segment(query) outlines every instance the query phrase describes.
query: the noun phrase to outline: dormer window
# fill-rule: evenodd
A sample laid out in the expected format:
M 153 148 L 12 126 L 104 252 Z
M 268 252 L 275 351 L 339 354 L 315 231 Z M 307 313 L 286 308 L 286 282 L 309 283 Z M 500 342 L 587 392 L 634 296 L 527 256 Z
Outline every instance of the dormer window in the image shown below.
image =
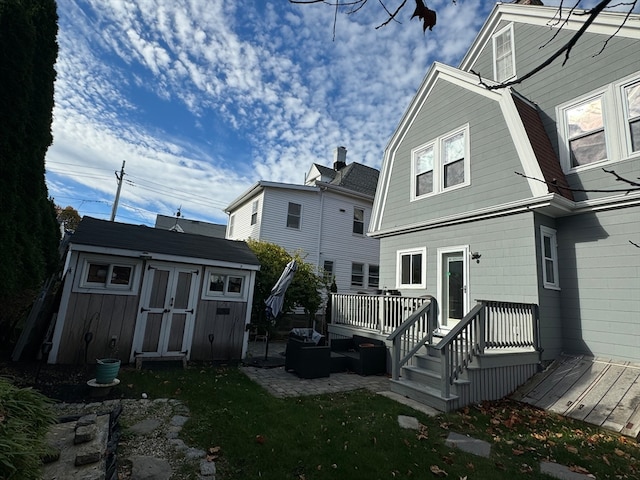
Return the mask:
M 513 30 L 513 24 L 511 24 L 496 33 L 493 37 L 494 78 L 498 82 L 504 82 L 516 76 L 515 67 L 515 48 Z

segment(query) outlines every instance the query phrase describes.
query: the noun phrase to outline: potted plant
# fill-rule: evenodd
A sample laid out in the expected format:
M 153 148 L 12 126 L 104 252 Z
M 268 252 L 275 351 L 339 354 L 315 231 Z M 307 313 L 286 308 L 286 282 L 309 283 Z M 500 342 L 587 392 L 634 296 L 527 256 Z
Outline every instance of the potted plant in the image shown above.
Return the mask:
M 118 351 L 117 340 L 115 336 L 111 338 L 109 345 L 110 351 L 108 358 L 97 359 L 96 374 L 96 383 L 101 384 L 109 384 L 114 382 L 119 372 L 121 361 L 117 356 Z

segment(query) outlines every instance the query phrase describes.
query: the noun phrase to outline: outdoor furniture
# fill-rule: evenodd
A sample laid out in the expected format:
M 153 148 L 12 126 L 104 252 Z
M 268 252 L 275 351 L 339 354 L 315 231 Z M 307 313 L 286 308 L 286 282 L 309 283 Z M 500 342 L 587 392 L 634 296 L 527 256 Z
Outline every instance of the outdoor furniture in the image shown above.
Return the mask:
M 321 345 L 316 345 L 316 343 L 305 338 L 290 334 L 287 344 L 285 356 L 285 371 L 294 371 L 299 377 L 307 379 L 328 377 L 330 373 L 330 359 L 331 351 L 329 346 Z
M 349 370 L 361 375 L 372 375 L 381 374 L 386 372 L 387 349 L 383 341 L 355 335 L 351 338 L 339 339 L 332 339 L 330 343 L 331 352 L 330 363 L 331 363 L 330 372 L 336 372 Z

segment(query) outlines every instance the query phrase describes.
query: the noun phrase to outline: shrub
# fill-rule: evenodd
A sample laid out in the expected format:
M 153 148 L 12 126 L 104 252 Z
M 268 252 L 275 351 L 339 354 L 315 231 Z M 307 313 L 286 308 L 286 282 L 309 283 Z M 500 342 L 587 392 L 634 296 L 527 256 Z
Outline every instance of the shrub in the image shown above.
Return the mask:
M 49 427 L 54 421 L 54 415 L 49 399 L 40 393 L 30 388 L 18 388 L 0 377 L 0 478 L 10 480 L 16 480 L 40 478 L 41 457 L 46 451 L 45 435 Z

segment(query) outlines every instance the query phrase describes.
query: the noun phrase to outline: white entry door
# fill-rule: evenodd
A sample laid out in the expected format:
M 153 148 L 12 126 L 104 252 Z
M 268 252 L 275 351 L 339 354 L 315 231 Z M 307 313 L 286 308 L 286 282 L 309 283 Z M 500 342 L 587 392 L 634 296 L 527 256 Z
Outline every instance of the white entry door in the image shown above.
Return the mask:
M 441 322 L 441 326 L 446 329 L 450 329 L 458 323 L 468 311 L 469 302 L 468 297 L 468 246 L 438 249 L 439 265 L 438 286 L 440 302 Z
M 197 298 L 199 269 L 187 266 L 177 266 L 154 263 L 149 263 L 145 271 L 139 310 L 134 337 L 132 353 L 132 361 L 136 354 L 151 357 L 173 356 L 188 353 L 191 343 Z

